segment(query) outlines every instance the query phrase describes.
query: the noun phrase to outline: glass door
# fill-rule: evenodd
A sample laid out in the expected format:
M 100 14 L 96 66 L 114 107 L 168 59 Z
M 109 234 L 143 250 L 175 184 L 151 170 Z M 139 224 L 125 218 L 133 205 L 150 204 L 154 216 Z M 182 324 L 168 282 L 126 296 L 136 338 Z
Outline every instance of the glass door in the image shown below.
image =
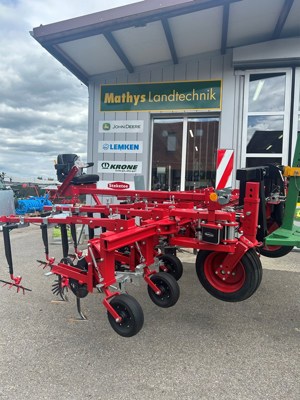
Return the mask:
M 202 187 L 214 185 L 215 181 L 216 160 L 216 156 L 218 144 L 219 124 L 219 117 L 199 117 L 195 118 L 184 117 L 180 118 L 158 118 L 153 120 L 152 170 L 151 171 L 151 190 L 191 190 Z
M 218 144 L 219 118 L 189 118 L 187 125 L 187 144 L 186 161 L 185 184 L 185 190 L 191 190 L 202 187 L 210 186 L 214 186 L 215 182 L 216 168 L 216 155 Z
M 151 190 L 179 190 L 180 187 L 181 171 L 182 143 L 183 119 L 180 119 L 154 119 L 153 132 L 152 161 L 152 169 Z

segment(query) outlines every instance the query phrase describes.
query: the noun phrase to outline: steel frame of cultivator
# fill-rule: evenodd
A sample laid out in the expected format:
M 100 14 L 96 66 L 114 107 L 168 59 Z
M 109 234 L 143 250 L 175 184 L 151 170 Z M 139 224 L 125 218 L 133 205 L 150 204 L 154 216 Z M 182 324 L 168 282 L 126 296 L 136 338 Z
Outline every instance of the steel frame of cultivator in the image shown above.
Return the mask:
M 142 327 L 144 318 L 142 308 L 134 298 L 122 292 L 125 284 L 141 276 L 147 284 L 149 297 L 158 306 L 167 308 L 173 306 L 179 298 L 179 287 L 177 281 L 181 275 L 182 264 L 176 256 L 176 249 L 180 247 L 199 250 L 196 262 L 196 272 L 203 287 L 214 297 L 227 301 L 240 301 L 249 298 L 259 287 L 262 276 L 262 268 L 257 249 L 261 246 L 268 232 L 267 215 L 274 215 L 274 210 L 284 204 L 283 188 L 265 193 L 265 177 L 268 173 L 268 167 L 237 171 L 237 178 L 241 181 L 240 190 L 216 192 L 212 187 L 186 192 L 143 191 L 129 190 L 99 189 L 94 181 L 95 175 L 87 175 L 80 179 L 75 178 L 82 173 L 83 164 L 75 163 L 69 167 L 57 189 L 50 191 L 50 200 L 62 203 L 44 207 L 44 217 L 0 216 L 4 238 L 5 251 L 11 282 L 1 281 L 24 292 L 29 289 L 21 285 L 21 278 L 14 275 L 10 233 L 14 229 L 26 226 L 31 223 L 40 224 L 45 251 L 45 261 L 40 261 L 44 267 L 50 267 L 50 274 L 56 275 L 58 279 L 53 291 L 64 299 L 64 292 L 68 287 L 76 295 L 78 312 L 84 319 L 79 300 L 96 289 L 104 295 L 103 304 L 107 310 L 108 318 L 113 329 L 122 336 L 134 336 Z M 48 228 L 55 225 L 61 226 L 62 250 L 63 256 L 58 263 L 49 253 Z M 78 249 L 76 230 L 77 225 L 88 227 L 89 235 L 86 249 L 82 251 Z M 298 199 L 299 165 L 285 173 L 294 180 L 291 196 Z M 90 195 L 94 205 L 78 205 L 78 198 L 83 195 Z M 70 255 L 67 230 L 70 225 L 75 254 Z M 103 204 L 99 196 L 117 197 L 115 203 Z M 267 238 L 268 243 L 278 246 L 278 241 Z M 286 246 L 287 242 L 281 241 L 281 246 Z M 292 213 L 288 204 L 288 215 Z M 298 239 L 292 245 L 299 245 Z

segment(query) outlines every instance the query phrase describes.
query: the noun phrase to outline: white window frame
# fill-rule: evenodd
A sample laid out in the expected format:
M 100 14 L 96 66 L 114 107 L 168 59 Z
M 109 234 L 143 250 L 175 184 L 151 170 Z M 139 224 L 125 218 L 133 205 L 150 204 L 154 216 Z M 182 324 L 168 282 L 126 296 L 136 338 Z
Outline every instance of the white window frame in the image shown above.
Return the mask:
M 244 85 L 243 117 L 242 132 L 241 167 L 246 167 L 246 158 L 254 157 L 257 158 L 281 158 L 283 164 L 287 164 L 288 159 L 289 139 L 289 133 L 291 101 L 292 68 L 282 68 L 274 69 L 255 69 L 246 71 L 242 74 L 245 76 Z M 259 74 L 269 74 L 272 73 L 286 73 L 285 99 L 284 110 L 276 112 L 264 111 L 266 112 L 249 112 L 249 89 L 250 75 Z M 248 117 L 250 116 L 283 116 L 283 142 L 282 153 L 246 153 L 247 143 Z
M 180 187 L 180 191 L 184 191 L 185 189 L 186 168 L 187 154 L 187 137 L 188 133 L 187 128 L 189 119 L 198 118 L 218 118 L 219 120 L 218 145 L 217 149 L 219 147 L 221 132 L 221 113 L 209 115 L 207 114 L 203 114 L 199 113 L 198 115 L 190 114 L 185 115 L 179 114 L 165 115 L 152 115 L 151 122 L 151 130 L 150 153 L 150 165 L 148 177 L 148 190 L 151 190 L 152 175 L 153 155 L 153 147 L 154 125 L 154 120 L 159 119 L 182 119 L 183 125 L 182 138 L 181 161 L 181 170 Z
M 292 132 L 292 145 L 291 160 L 291 164 L 292 164 L 297 139 L 298 129 L 300 132 L 300 121 L 299 123 L 300 115 L 300 110 L 299 106 L 300 102 L 300 67 L 295 68 L 295 76 L 294 97 L 294 114 Z

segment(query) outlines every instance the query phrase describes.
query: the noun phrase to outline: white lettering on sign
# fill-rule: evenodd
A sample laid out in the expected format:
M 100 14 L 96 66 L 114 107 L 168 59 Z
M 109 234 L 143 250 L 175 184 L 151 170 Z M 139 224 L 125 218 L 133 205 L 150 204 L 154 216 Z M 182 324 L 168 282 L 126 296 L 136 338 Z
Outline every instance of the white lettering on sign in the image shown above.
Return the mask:
M 98 152 L 103 153 L 142 153 L 143 151 L 143 143 L 142 141 L 130 142 L 124 141 L 120 142 L 104 141 L 99 141 L 98 144 Z
M 129 189 L 130 187 L 130 185 L 128 183 L 124 182 L 111 182 L 107 184 L 108 188 L 116 189 L 120 189 L 124 190 L 125 189 Z
M 97 183 L 97 188 L 107 189 L 111 188 L 112 189 L 126 190 L 127 189 L 134 189 L 134 181 L 121 181 L 123 182 L 107 181 L 102 180 L 98 182 Z
M 103 173 L 141 173 L 142 171 L 142 162 L 140 161 L 133 162 L 119 161 L 98 161 L 98 172 Z

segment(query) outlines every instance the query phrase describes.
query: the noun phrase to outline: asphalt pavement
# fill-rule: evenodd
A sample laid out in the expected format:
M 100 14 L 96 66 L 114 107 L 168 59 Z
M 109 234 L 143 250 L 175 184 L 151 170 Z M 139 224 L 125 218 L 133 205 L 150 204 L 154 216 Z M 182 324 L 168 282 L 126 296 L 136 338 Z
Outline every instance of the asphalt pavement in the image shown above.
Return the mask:
M 300 398 L 300 299 L 299 291 L 300 275 L 300 251 L 296 250 L 283 258 L 275 259 L 262 258 L 264 272 L 261 286 L 250 299 L 239 303 L 228 303 L 217 300 L 208 294 L 198 282 L 195 271 L 195 255 L 191 253 L 179 253 L 184 262 L 184 274 L 180 281 L 181 295 L 177 304 L 169 309 L 158 308 L 149 298 L 145 282 L 141 282 L 140 286 L 128 285 L 128 292 L 140 302 L 144 312 L 145 322 L 139 334 L 131 338 L 124 338 L 116 334 L 109 325 L 100 294 L 88 295 L 82 302 L 82 308 L 88 317 L 88 321 L 78 321 L 74 296 L 70 293 L 68 302 L 59 302 L 50 290 L 54 277 L 45 277 L 45 272 L 35 260 L 43 257 L 43 247 L 38 226 L 12 231 L 12 245 L 16 274 L 23 276 L 23 284 L 33 290 L 23 295 L 0 285 L 0 399 L 11 400 L 53 400 L 57 399 L 72 400 L 86 399 L 125 400 L 170 399 L 249 400 L 254 399 L 291 400 Z M 2 235 L 0 233 L 0 280 L 8 278 Z M 60 246 L 51 244 L 51 253 L 60 258 Z

